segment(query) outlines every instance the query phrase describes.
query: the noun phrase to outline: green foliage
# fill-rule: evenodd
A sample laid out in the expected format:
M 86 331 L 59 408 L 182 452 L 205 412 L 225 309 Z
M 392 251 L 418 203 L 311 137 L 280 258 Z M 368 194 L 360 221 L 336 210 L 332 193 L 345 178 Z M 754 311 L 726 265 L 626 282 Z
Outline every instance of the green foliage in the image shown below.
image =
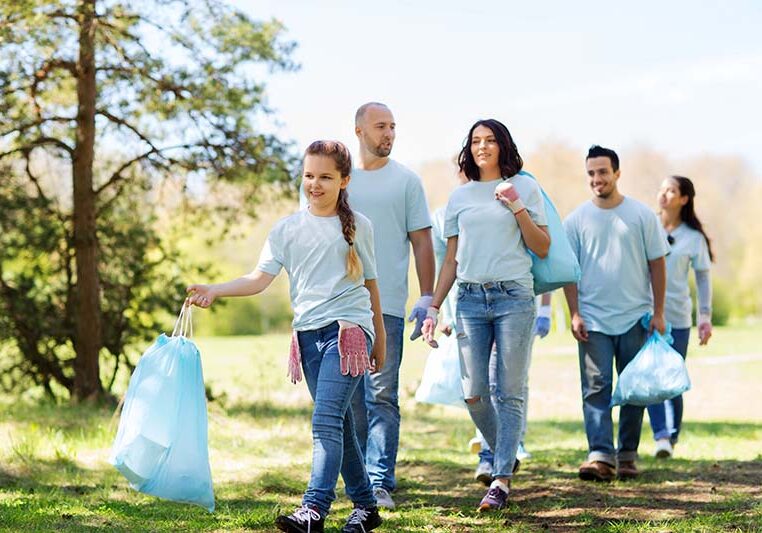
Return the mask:
M 197 326 L 195 331 L 199 335 L 229 336 L 254 335 L 287 331 L 290 326 L 293 316 L 289 301 L 281 295 L 269 296 L 270 297 L 230 299 L 217 302 L 208 314 L 196 313 L 194 322 Z
M 3 311 L 0 315 L 0 340 L 7 341 L 5 357 L 0 358 L 2 385 L 5 390 L 40 385 L 53 395 L 55 390 L 68 390 L 72 384 L 76 313 L 74 302 L 76 292 L 70 220 L 53 217 L 44 200 L 27 195 L 19 179 L 12 177 L 0 186 L 0 292 Z M 155 335 L 160 317 L 176 312 L 184 286 L 179 272 L 196 270 L 170 244 L 161 240 L 156 232 L 152 212 L 139 208 L 142 203 L 139 191 L 121 196 L 105 209 L 98 228 L 99 269 L 102 292 L 103 341 L 104 353 L 116 361 L 110 365 L 114 371 L 106 380 L 107 388 L 111 387 L 119 362 L 131 366 L 124 356 L 129 345 L 146 341 Z M 50 381 L 55 381 L 59 388 L 54 388 Z
M 264 74 L 298 68 L 289 58 L 296 44 L 283 38 L 284 28 L 278 21 L 255 21 L 220 0 L 96 0 L 93 33 L 87 33 L 89 2 L 82 0 L 53 1 L 24 0 L 0 3 L 0 161 L 3 165 L 0 186 L 0 329 L 2 384 L 6 387 L 42 386 L 50 396 L 72 389 L 82 333 L 76 311 L 78 294 L 100 294 L 100 328 L 91 329 L 101 350 L 94 359 L 108 361 L 106 374 L 100 374 L 108 390 L 121 366 L 131 368 L 126 356 L 132 346 L 154 336 L 160 322 L 179 307 L 186 280 L 205 266 L 206 257 L 190 259 L 179 252 L 177 236 L 169 223 L 182 213 L 187 228 L 213 227 L 219 235 L 239 219 L 254 215 L 262 197 L 291 195 L 295 158 L 292 145 L 265 132 L 272 111 L 265 104 Z M 87 69 L 79 49 L 83 34 L 93 36 L 96 90 L 84 91 Z M 80 261 L 98 264 L 81 272 L 97 272 L 97 279 L 77 279 Z M 74 164 L 92 148 L 96 156 L 91 169 Z M 96 123 L 87 122 L 80 110 L 93 105 Z M 79 233 L 75 244 L 74 221 L 94 220 Z M 76 254 L 95 248 L 97 255 Z
M 734 308 L 733 295 L 733 288 L 731 284 L 720 278 L 715 277 L 712 281 L 712 324 L 716 326 L 722 326 L 726 325 L 731 317 Z

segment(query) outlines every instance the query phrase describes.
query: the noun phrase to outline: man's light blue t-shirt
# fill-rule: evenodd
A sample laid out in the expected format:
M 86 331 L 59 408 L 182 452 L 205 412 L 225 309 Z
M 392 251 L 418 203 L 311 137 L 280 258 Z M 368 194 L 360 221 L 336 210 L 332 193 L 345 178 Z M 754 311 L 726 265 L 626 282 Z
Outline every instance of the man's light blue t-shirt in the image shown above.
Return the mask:
M 421 180 L 416 174 L 391 158 L 383 168 L 370 171 L 353 168 L 348 189 L 350 206 L 367 217 L 373 225 L 378 280 L 383 314 L 405 318 L 405 306 L 408 294 L 408 276 L 410 245 L 408 233 L 431 227 L 428 208 Z
M 676 328 L 690 328 L 692 324 L 692 303 L 689 287 L 689 272 L 691 265 L 695 271 L 706 271 L 710 269 L 710 261 L 707 242 L 704 236 L 698 231 L 682 223 L 670 233 L 674 240 L 670 247 L 670 253 L 666 256 L 667 282 L 665 312 L 665 319 Z
M 496 187 L 505 181 L 513 184 L 533 221 L 540 226 L 547 226 L 544 204 L 539 186 L 534 179 L 521 175 L 516 175 L 506 180 L 482 181 L 471 181 L 455 189 L 449 199 L 446 210 L 444 229 L 444 238 L 458 236 L 457 261 L 457 279 L 461 282 L 483 283 L 491 281 L 513 281 L 533 289 L 532 262 L 522 237 L 520 229 L 513 213 L 494 197 Z
M 569 215 L 563 223 L 572 248 L 576 254 L 581 268 L 581 278 L 578 284 L 579 310 L 588 330 L 600 332 L 609 335 L 619 335 L 625 333 L 646 313 L 652 311 L 652 296 L 648 261 L 657 259 L 667 254 L 668 246 L 657 217 L 647 206 L 626 196 L 620 205 L 610 209 L 603 209 L 596 206 L 590 201 L 584 203 Z
M 360 325 L 375 340 L 369 292 L 364 285 L 365 280 L 377 278 L 374 255 L 373 232 L 370 221 L 355 211 L 355 231 L 354 245 L 362 263 L 363 273 L 358 280 L 350 280 L 346 275 L 346 257 L 349 247 L 344 238 L 338 216 L 328 217 L 315 216 L 305 209 L 278 221 L 269 234 L 256 268 L 265 273 L 277 275 L 283 267 L 289 275 L 291 305 L 294 313 L 292 328 L 297 331 L 314 330 L 328 325 L 340 319 Z

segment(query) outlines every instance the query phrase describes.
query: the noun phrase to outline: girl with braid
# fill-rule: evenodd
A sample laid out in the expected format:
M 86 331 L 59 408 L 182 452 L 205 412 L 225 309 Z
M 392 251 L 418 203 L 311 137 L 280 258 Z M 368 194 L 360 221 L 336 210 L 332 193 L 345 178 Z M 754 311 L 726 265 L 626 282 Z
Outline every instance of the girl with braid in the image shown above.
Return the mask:
M 255 295 L 265 290 L 283 267 L 289 276 L 291 304 L 294 312 L 293 332 L 288 368 L 292 382 L 300 381 L 303 373 L 314 402 L 312 419 L 313 437 L 313 459 L 311 477 L 300 507 L 291 514 L 278 516 L 274 525 L 283 532 L 323 532 L 325 518 L 335 497 L 335 487 L 340 472 L 354 508 L 342 530 L 346 532 L 367 532 L 379 526 L 381 521 L 355 430 L 350 401 L 357 386 L 366 371 L 376 372 L 383 366 L 386 340 L 376 276 L 372 227 L 367 218 L 350 210 L 346 188 L 350 180 L 351 157 L 346 147 L 338 141 L 315 141 L 306 149 L 303 164 L 303 186 L 309 207 L 279 221 L 270 232 L 256 268 L 252 273 L 227 283 L 188 286 L 188 303 L 207 308 L 219 297 Z

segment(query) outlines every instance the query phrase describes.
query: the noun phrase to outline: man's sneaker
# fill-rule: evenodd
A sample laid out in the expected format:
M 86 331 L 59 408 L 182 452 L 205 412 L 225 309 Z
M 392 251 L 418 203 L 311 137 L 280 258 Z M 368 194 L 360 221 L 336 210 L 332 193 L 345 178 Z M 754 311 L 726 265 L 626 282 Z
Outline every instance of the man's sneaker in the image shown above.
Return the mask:
M 395 510 L 395 504 L 393 500 L 389 491 L 382 487 L 373 487 L 373 493 L 377 502 L 377 506 L 383 508 L 391 510 Z
M 342 533 L 366 533 L 378 527 L 383 522 L 378 512 L 378 507 L 370 507 L 364 508 L 359 506 L 354 508 L 342 530 Z
M 579 468 L 579 476 L 581 480 L 608 482 L 614 479 L 615 473 L 614 467 L 602 461 L 585 461 Z
M 621 480 L 634 479 L 638 477 L 639 473 L 636 466 L 634 461 L 619 461 L 617 467 L 617 478 Z
M 317 509 L 311 506 L 305 505 L 296 510 L 292 515 L 281 515 L 276 518 L 275 525 L 279 530 L 290 533 L 323 533 L 324 529 L 324 519 L 317 510 Z
M 531 458 L 531 453 L 526 450 L 524 446 L 523 442 L 520 442 L 517 450 L 516 457 L 518 460 L 523 461 Z
M 656 440 L 655 455 L 656 458 L 666 459 L 671 457 L 673 453 L 673 446 L 668 438 L 664 438 Z
M 490 462 L 486 461 L 480 461 L 475 471 L 474 479 L 488 486 L 492 483 L 492 478 L 493 466 Z
M 478 508 L 479 512 L 501 509 L 505 507 L 507 503 L 508 493 L 498 486 L 496 481 L 492 485 L 489 489 L 486 494 L 482 499 Z

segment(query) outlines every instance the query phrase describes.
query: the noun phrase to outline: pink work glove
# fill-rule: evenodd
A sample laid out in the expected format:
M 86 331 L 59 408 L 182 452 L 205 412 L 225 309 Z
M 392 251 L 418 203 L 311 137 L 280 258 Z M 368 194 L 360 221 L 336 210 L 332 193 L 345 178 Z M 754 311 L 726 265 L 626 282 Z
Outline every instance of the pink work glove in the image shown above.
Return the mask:
M 438 320 L 439 309 L 430 305 L 427 310 L 426 317 L 423 322 L 422 331 L 423 338 L 431 347 L 437 348 L 438 344 L 434 338 L 436 327 Z
M 712 335 L 712 327 L 710 317 L 706 315 L 700 315 L 698 319 L 698 330 L 700 345 L 706 345 Z
M 496 187 L 495 192 L 495 198 L 500 201 L 511 210 L 514 216 L 526 208 L 525 207 L 519 196 L 517 189 L 509 182 L 503 182 Z

